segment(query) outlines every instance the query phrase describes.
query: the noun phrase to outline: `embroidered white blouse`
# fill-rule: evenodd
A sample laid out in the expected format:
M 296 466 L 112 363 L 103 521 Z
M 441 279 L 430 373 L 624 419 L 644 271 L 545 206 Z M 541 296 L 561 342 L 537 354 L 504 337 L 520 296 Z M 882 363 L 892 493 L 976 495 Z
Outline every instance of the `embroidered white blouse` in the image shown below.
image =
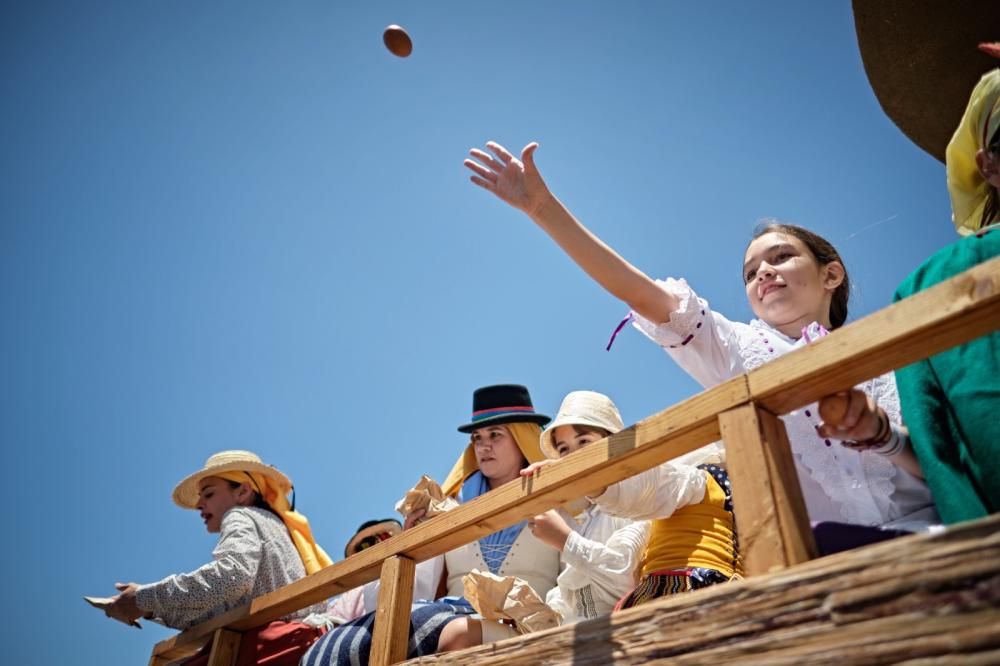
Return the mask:
M 817 435 L 815 427 L 820 421 L 815 403 L 782 417 L 787 430 L 808 512 L 812 521 L 833 521 L 918 531 L 940 522 L 925 482 L 893 464 L 890 459 L 870 452 L 856 452 Z M 668 322 L 658 325 L 635 314 L 633 325 L 662 348 L 702 386 L 707 388 L 759 366 L 826 334 L 816 322 L 806 328 L 798 341 L 788 337 L 756 318 L 748 324 L 731 321 L 713 310 L 681 279 L 668 278 L 656 284 L 679 299 L 679 306 Z M 894 377 L 890 372 L 856 387 L 871 395 L 895 424 L 901 424 L 901 412 Z
M 551 589 L 546 596 L 546 603 L 561 615 L 563 625 L 609 614 L 618 600 L 634 589 L 639 565 L 649 537 L 650 526 L 647 521 L 635 521 L 610 515 L 593 504 L 582 515 L 579 523 L 571 519 L 566 521 L 574 530 L 568 537 L 561 554 L 561 560 L 565 567 L 556 580 L 557 587 Z
M 266 510 L 254 507 L 236 507 L 228 510 L 222 519 L 220 537 L 213 553 L 213 561 L 190 573 L 170 575 L 158 582 L 139 586 L 136 597 L 138 608 L 159 618 L 168 626 L 183 630 L 232 609 L 249 603 L 251 599 L 266 594 L 305 576 L 304 566 L 284 524 L 278 516 Z M 312 609 L 305 609 L 291 617 L 305 617 Z

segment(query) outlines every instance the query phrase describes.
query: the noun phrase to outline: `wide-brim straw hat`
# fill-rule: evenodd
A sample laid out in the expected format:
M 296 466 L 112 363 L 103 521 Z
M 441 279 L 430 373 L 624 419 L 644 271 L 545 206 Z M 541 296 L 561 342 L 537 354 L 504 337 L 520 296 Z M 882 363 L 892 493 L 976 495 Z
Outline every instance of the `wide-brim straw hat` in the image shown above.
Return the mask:
M 945 150 L 962 117 L 972 90 L 984 73 L 997 66 L 997 61 L 977 48 L 978 44 L 1000 41 L 1000 2 L 993 0 L 852 0 L 859 49 L 867 76 L 881 107 L 893 122 L 916 144 L 941 162 L 945 162 Z
M 569 393 L 563 400 L 556 417 L 540 435 L 540 447 L 545 457 L 554 459 L 559 457 L 553 442 L 554 429 L 565 425 L 588 426 L 600 428 L 613 434 L 622 430 L 624 425 L 617 407 L 609 397 L 603 394 L 591 391 L 582 390 Z
M 371 536 L 387 533 L 392 537 L 402 532 L 402 527 L 397 520 L 389 518 L 390 519 L 373 520 L 365 522 L 360 526 L 355 534 L 349 541 L 345 548 L 345 558 L 354 554 L 358 544 L 365 539 Z
M 292 488 L 291 479 L 274 467 L 263 463 L 257 455 L 249 451 L 241 450 L 228 450 L 213 454 L 207 460 L 203 468 L 184 478 L 175 488 L 172 495 L 174 502 L 183 508 L 195 509 L 199 498 L 199 483 L 206 478 L 228 472 L 247 472 L 261 474 L 274 480 L 282 493 L 286 495 Z M 247 482 L 253 485 L 252 480 L 248 477 Z

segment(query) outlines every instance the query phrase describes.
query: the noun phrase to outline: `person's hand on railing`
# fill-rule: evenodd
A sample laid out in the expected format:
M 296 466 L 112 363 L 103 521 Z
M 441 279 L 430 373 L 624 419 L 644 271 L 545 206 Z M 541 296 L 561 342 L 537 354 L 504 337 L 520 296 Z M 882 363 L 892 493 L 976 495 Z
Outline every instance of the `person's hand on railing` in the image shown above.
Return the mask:
M 424 518 L 427 512 L 426 509 L 419 509 L 412 512 L 405 517 L 403 525 L 403 529 L 404 531 L 413 527 L 421 522 Z
M 557 510 L 551 509 L 542 514 L 535 516 L 527 522 L 534 536 L 544 543 L 561 552 L 572 530 Z
M 869 451 L 892 459 L 893 463 L 914 475 L 922 478 L 923 474 L 918 461 L 909 445 L 908 429 L 891 423 L 885 410 L 879 407 L 872 398 L 862 391 L 852 389 L 825 397 L 819 401 L 819 412 L 823 422 L 816 429 L 821 436 L 840 440 L 844 446 L 856 451 Z
M 555 459 L 544 459 L 533 463 L 522 469 L 519 472 L 522 477 L 530 477 L 534 475 L 543 468 L 544 468 L 558 461 Z

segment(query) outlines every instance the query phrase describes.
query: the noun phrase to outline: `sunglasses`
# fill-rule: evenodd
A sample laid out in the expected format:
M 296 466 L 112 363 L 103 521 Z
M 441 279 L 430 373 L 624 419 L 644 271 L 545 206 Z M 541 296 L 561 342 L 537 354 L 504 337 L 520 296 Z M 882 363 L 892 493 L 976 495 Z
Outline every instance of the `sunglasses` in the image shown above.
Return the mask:
M 389 532 L 384 532 L 369 536 L 359 541 L 355 548 L 355 552 L 359 552 L 388 539 L 392 536 Z

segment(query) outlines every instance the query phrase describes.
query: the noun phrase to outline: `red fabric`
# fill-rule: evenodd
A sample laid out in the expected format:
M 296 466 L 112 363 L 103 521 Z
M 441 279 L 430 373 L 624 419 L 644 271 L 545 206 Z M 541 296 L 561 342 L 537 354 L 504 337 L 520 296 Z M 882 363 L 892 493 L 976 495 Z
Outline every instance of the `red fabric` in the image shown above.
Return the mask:
M 291 622 L 275 621 L 264 627 L 248 631 L 242 636 L 236 666 L 296 666 L 310 645 L 324 633 L 322 629 L 313 628 L 299 622 Z M 207 666 L 211 647 L 209 642 L 198 654 L 186 661 L 180 663 L 184 666 Z

